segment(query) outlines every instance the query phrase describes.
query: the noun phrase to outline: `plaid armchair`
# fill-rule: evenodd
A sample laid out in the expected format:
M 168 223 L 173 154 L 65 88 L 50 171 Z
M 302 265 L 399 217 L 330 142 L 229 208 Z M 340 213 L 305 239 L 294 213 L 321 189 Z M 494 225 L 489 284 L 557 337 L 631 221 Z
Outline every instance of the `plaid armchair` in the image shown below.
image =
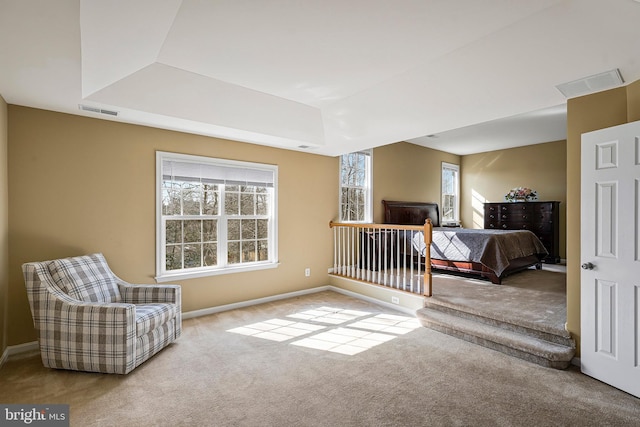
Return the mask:
M 34 325 L 37 331 L 41 355 L 44 366 L 52 368 L 109 373 L 127 374 L 163 348 L 177 339 L 181 333 L 181 289 L 179 285 L 133 285 L 120 280 L 110 269 L 101 253 L 83 256 L 40 262 L 26 263 L 22 265 Z

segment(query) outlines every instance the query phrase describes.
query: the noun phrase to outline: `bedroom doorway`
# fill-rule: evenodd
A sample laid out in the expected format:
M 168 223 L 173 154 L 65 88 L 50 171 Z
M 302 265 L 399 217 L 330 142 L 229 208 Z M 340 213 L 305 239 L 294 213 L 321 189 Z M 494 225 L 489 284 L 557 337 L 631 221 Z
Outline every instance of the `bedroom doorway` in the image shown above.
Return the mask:
M 586 374 L 640 398 L 640 285 L 637 280 L 640 271 L 640 121 L 584 134 L 582 138 L 581 181 L 582 191 L 581 214 L 581 370 Z

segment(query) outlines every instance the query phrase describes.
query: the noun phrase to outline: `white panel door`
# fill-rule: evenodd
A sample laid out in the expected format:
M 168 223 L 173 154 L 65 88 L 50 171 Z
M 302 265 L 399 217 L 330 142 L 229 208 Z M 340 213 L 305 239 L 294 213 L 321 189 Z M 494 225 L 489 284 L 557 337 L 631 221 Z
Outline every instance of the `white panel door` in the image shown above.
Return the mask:
M 640 122 L 636 122 L 582 134 L 581 264 L 581 362 L 582 372 L 636 396 L 640 397 L 640 342 L 639 338 L 640 268 Z

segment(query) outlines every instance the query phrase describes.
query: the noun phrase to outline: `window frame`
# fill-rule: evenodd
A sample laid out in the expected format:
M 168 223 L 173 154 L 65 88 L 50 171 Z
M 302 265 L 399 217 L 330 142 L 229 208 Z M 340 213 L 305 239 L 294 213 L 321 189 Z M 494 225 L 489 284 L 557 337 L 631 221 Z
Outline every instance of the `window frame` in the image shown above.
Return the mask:
M 156 270 L 156 282 L 166 282 L 174 280 L 195 278 L 275 268 L 279 265 L 278 258 L 278 166 L 258 163 L 231 160 L 211 157 L 176 153 L 170 152 L 156 151 Z M 236 264 L 228 264 L 226 260 L 228 243 L 227 228 L 227 219 L 254 219 L 258 214 L 250 215 L 250 218 L 242 218 L 242 215 L 228 215 L 224 212 L 225 192 L 224 188 L 225 184 L 219 184 L 220 190 L 219 211 L 217 215 L 178 215 L 182 220 L 197 219 L 210 219 L 215 218 L 217 222 L 217 260 L 225 259 L 225 262 L 212 266 L 204 266 L 175 270 L 166 270 L 166 230 L 165 223 L 167 215 L 163 215 L 163 164 L 165 160 L 189 163 L 265 171 L 273 173 L 273 185 L 268 215 L 268 259 L 264 261 L 255 261 Z
M 459 165 L 446 162 L 442 162 L 441 169 L 441 218 L 441 224 L 460 224 L 460 167 Z M 449 193 L 444 193 L 444 183 L 445 181 L 444 176 L 445 170 L 451 170 L 455 171 L 454 195 L 455 199 L 454 206 L 454 218 L 445 220 L 444 218 L 445 206 L 444 196 Z
M 338 199 L 339 221 L 345 223 L 356 223 L 361 222 L 368 223 L 372 223 L 373 219 L 372 183 L 373 181 L 373 150 L 369 149 L 367 150 L 361 150 L 354 152 L 342 154 L 339 158 L 339 184 Z M 362 221 L 347 220 L 343 218 L 342 199 L 342 191 L 345 186 L 343 186 L 342 175 L 343 157 L 354 154 L 361 154 L 365 155 L 365 173 L 364 186 L 348 186 L 348 188 L 363 188 L 365 197 L 364 206 L 364 217 Z

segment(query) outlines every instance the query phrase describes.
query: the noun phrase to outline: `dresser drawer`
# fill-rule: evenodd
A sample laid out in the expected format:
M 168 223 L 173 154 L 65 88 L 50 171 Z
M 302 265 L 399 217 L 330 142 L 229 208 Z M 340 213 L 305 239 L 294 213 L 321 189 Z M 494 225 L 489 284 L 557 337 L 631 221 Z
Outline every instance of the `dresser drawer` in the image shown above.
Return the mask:
M 554 204 L 552 203 L 538 203 L 534 205 L 532 205 L 532 210 L 537 213 L 545 213 L 552 214 L 554 211 Z
M 554 217 L 555 216 L 553 212 L 536 211 L 532 212 L 531 217 L 534 222 L 549 222 L 553 221 Z
M 507 224 L 503 224 L 499 221 L 498 220 L 492 221 L 487 221 L 485 218 L 485 223 L 484 228 L 487 229 L 507 229 L 508 225 Z
M 530 229 L 535 232 L 546 233 L 551 233 L 554 229 L 554 225 L 552 221 L 547 220 L 547 221 L 542 222 L 538 222 L 536 221 L 532 223 Z
M 530 203 L 522 202 L 520 203 L 509 203 L 501 205 L 501 211 L 514 214 L 519 213 L 525 213 L 529 214 L 533 211 L 533 207 Z
M 531 224 L 524 222 L 515 222 L 511 221 L 507 222 L 503 221 L 490 221 L 485 223 L 485 229 L 492 229 L 515 230 L 531 230 Z
M 513 230 L 532 230 L 532 225 L 530 222 L 520 221 L 510 221 L 508 224 L 508 229 Z
M 507 212 L 499 214 L 499 219 L 504 222 L 510 222 L 514 223 L 519 222 L 532 222 L 532 217 L 531 213 L 527 212 Z
M 513 230 L 512 225 L 510 222 L 498 221 L 485 221 L 485 225 L 484 228 L 487 229 L 494 229 Z
M 510 214 L 517 213 L 530 213 L 533 211 L 533 207 L 527 203 L 500 203 L 498 204 L 487 204 L 486 207 L 487 212 L 492 213 Z

